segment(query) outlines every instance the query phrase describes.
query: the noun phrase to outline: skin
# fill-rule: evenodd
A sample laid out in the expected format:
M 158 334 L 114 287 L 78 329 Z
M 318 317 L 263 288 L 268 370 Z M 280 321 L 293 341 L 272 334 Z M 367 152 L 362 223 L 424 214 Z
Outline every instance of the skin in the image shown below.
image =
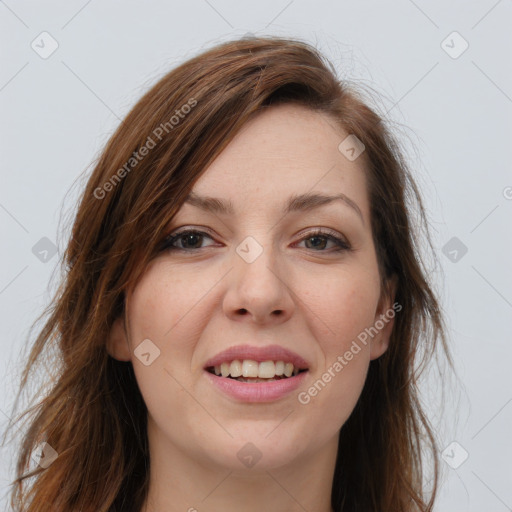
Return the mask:
M 189 204 L 183 205 L 169 226 L 168 234 L 180 228 L 211 229 L 210 235 L 190 241 L 179 239 L 175 245 L 189 250 L 166 250 L 153 260 L 139 283 L 126 294 L 126 316 L 115 321 L 108 344 L 109 353 L 118 360 L 131 361 L 148 410 L 148 433 L 151 460 L 149 496 L 142 510 L 251 512 L 266 510 L 331 512 L 330 497 L 339 430 L 350 415 L 360 395 L 371 359 L 379 358 L 387 348 L 393 323 L 391 319 L 331 380 L 306 406 L 298 401 L 297 394 L 311 387 L 351 346 L 356 337 L 392 308 L 394 294 L 381 296 L 379 272 L 370 223 L 370 207 L 364 171 L 364 155 L 350 162 L 337 148 L 346 135 L 330 117 L 299 106 L 281 105 L 264 111 L 251 120 L 197 181 L 192 192 L 233 201 L 235 216 L 206 212 Z M 277 343 L 298 353 L 311 364 L 303 387 L 271 403 L 241 403 L 214 389 L 202 368 L 208 359 L 228 347 L 244 343 L 263 346 Z M 281 213 L 288 196 L 308 192 L 343 193 L 358 205 L 363 218 L 340 200 L 305 212 Z M 249 235 L 263 247 L 263 253 L 251 264 L 242 259 L 234 249 Z M 314 228 L 332 229 L 349 242 L 352 250 L 335 252 L 336 245 L 326 238 L 310 239 Z M 160 355 L 147 367 L 134 354 L 135 348 L 147 338 L 160 349 Z M 261 458 L 251 469 L 242 465 L 236 454 L 249 441 L 261 452 Z

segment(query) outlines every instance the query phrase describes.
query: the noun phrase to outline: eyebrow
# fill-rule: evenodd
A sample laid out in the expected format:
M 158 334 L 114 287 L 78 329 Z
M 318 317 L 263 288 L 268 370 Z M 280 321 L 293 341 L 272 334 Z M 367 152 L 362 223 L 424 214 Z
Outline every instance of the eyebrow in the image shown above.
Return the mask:
M 361 211 L 357 204 L 345 194 L 327 195 L 316 193 L 306 193 L 293 195 L 289 198 L 283 211 L 284 214 L 300 211 L 308 211 L 336 201 L 340 201 L 356 212 L 364 224 L 364 219 Z M 191 192 L 185 199 L 184 203 L 188 203 L 205 211 L 221 214 L 225 214 L 234 215 L 235 211 L 234 205 L 231 201 L 207 196 L 201 196 Z

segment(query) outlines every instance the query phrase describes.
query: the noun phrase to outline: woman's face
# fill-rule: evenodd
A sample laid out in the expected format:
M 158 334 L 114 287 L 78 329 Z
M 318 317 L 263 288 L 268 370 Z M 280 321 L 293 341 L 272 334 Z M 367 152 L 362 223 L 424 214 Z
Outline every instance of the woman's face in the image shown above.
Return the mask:
M 370 214 L 363 163 L 364 153 L 354 161 L 346 140 L 343 154 L 338 147 L 349 134 L 341 131 L 331 118 L 299 106 L 280 105 L 257 115 L 237 136 L 193 186 L 194 199 L 184 204 L 168 227 L 168 234 L 196 231 L 171 239 L 126 298 L 126 324 L 116 320 L 109 345 L 110 354 L 121 360 L 131 360 L 139 386 L 148 409 L 150 442 L 213 465 L 236 469 L 253 466 L 266 469 L 306 460 L 323 448 L 332 450 L 339 430 L 350 415 L 360 395 L 371 359 L 379 357 L 386 349 L 392 325 L 392 297 L 380 297 L 380 279 L 370 223 Z M 308 371 L 271 381 L 269 376 L 283 372 L 281 361 Z M 262 376 L 263 382 L 240 382 L 230 377 L 214 375 L 218 372 Z M 342 200 L 304 199 L 304 195 L 341 196 Z

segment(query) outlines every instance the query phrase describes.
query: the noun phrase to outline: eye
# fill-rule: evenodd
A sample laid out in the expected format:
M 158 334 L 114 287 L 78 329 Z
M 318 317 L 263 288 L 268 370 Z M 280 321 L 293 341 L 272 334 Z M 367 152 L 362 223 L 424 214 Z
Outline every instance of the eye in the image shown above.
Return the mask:
M 188 250 L 201 249 L 204 238 L 208 238 L 212 241 L 212 237 L 206 233 L 201 231 L 189 229 L 169 235 L 163 242 L 162 246 L 162 250 L 174 250 L 172 249 Z
M 314 250 L 316 252 L 325 252 L 346 251 L 351 249 L 350 245 L 335 232 L 327 230 L 318 229 L 309 233 L 300 240 L 306 242 L 306 248 Z M 334 246 L 334 251 L 325 251 L 326 247 L 330 241 Z
M 316 252 L 328 252 L 347 251 L 351 249 L 350 245 L 335 232 L 330 230 L 316 229 L 302 238 L 299 243 L 306 242 L 306 249 L 310 249 Z M 205 232 L 198 230 L 189 229 L 174 233 L 166 237 L 162 243 L 161 250 L 172 250 L 193 251 L 207 247 L 203 245 L 205 238 L 212 240 L 214 239 Z M 326 250 L 329 243 L 334 244 L 329 248 L 333 250 Z

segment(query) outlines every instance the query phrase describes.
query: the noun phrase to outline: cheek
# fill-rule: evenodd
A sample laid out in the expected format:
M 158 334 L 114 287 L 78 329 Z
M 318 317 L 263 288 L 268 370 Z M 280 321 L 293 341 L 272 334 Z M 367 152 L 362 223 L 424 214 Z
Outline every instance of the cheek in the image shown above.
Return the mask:
M 310 327 L 317 341 L 323 359 L 314 370 L 315 377 L 299 398 L 299 402 L 306 410 L 319 429 L 329 423 L 333 429 L 338 429 L 345 423 L 356 404 L 364 385 L 370 361 L 370 345 L 361 342 L 358 337 L 368 327 L 373 325 L 380 291 L 378 273 L 370 273 L 363 267 L 352 267 L 338 272 L 330 272 L 328 276 L 317 275 L 303 281 L 300 288 L 301 295 L 306 305 L 313 313 Z
M 130 298 L 128 312 L 130 316 L 130 327 L 134 349 L 138 340 L 149 338 L 159 347 L 164 357 L 171 351 L 178 353 L 183 357 L 188 349 L 193 350 L 193 345 L 204 327 L 202 321 L 207 321 L 206 315 L 201 314 L 202 308 L 201 299 L 205 297 L 215 282 L 215 276 L 205 274 L 204 279 L 197 279 L 197 274 L 189 272 L 185 273 L 177 271 L 164 263 L 160 262 L 152 267 L 145 275 Z
M 127 308 L 133 367 L 139 387 L 149 410 L 154 414 L 167 416 L 167 411 L 177 411 L 189 402 L 184 388 L 189 388 L 192 375 L 197 369 L 193 364 L 196 345 L 209 320 L 209 316 L 205 308 L 209 301 L 203 300 L 219 278 L 214 272 L 203 273 L 204 278 L 198 279 L 198 273 L 178 271 L 167 263 L 163 261 L 152 263 L 127 300 Z M 153 361 L 147 366 L 137 358 L 137 348 L 143 340 L 150 340 L 149 349 Z M 153 353 L 157 355 L 153 360 Z
M 373 324 L 378 304 L 380 289 L 378 272 L 370 272 L 363 266 L 346 268 L 328 272 L 310 274 L 296 282 L 301 284 L 296 287 L 297 294 L 312 313 L 311 320 L 314 334 L 326 357 L 340 354 L 349 348 L 352 342 L 366 328 Z
M 142 340 L 152 340 L 148 352 L 158 354 L 147 366 L 134 354 L 132 362 L 137 382 L 152 421 L 166 429 L 172 424 L 172 439 L 185 439 L 191 434 L 194 417 L 206 421 L 204 410 L 193 400 L 186 390 L 190 388 L 190 372 L 192 355 L 201 327 L 197 323 L 198 298 L 207 292 L 206 285 L 200 286 L 197 279 L 191 279 L 188 287 L 186 276 L 177 277 L 177 273 L 170 270 L 164 270 L 163 265 L 154 265 L 144 276 L 128 299 L 127 310 L 129 321 L 130 342 L 133 354 Z M 182 421 L 175 421 L 178 416 Z

